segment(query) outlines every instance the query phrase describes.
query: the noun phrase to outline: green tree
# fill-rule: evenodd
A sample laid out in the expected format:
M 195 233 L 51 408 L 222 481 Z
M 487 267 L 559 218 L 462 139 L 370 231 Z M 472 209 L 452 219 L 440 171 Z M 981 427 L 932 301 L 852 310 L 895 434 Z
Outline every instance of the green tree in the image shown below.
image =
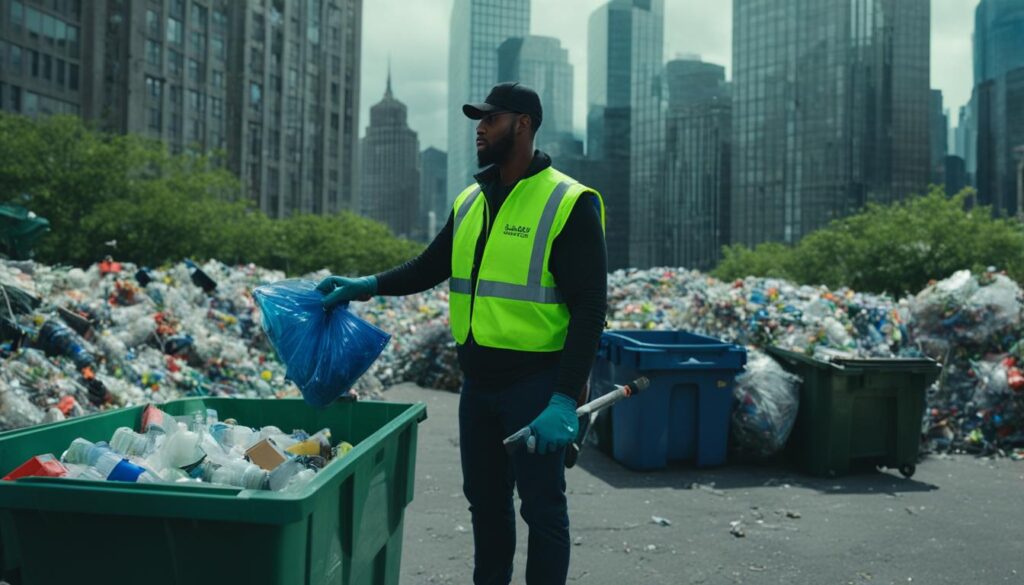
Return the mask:
M 241 197 L 241 183 L 212 157 L 194 154 L 171 155 L 161 143 L 132 136 L 114 136 L 93 131 L 76 117 L 58 116 L 36 119 L 0 113 L 0 201 L 24 205 L 51 222 L 51 232 L 36 249 L 36 257 L 43 262 L 86 265 L 110 253 L 123 260 L 153 266 L 190 257 L 200 260 L 212 257 L 231 264 L 252 262 L 296 275 L 326 267 L 339 274 L 364 274 L 386 269 L 418 253 L 419 245 L 395 238 L 385 226 L 345 211 L 329 217 L 304 215 L 273 221 Z
M 828 226 L 809 234 L 794 246 L 772 243 L 762 244 L 752 249 L 739 245 L 724 248 L 722 261 L 713 273 L 720 278 L 731 279 L 747 276 L 777 276 L 808 284 L 825 284 L 831 287 L 847 286 L 857 290 L 888 293 L 896 295 L 917 292 L 931 280 L 944 278 L 961 269 L 982 270 L 990 265 L 1005 270 L 1017 281 L 1024 279 L 1024 230 L 1018 220 L 993 218 L 989 207 L 968 208 L 967 202 L 974 194 L 970 189 L 948 198 L 941 187 L 933 187 L 929 194 L 888 205 L 869 204 L 861 213 L 831 222 Z

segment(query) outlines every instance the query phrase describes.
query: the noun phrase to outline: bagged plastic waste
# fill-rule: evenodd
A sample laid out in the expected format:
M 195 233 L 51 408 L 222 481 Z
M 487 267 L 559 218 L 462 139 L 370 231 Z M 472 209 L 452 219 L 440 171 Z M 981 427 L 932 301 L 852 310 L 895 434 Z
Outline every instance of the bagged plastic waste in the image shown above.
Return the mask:
M 287 378 L 298 385 L 306 402 L 314 406 L 325 406 L 347 392 L 379 356 L 390 339 L 390 335 L 354 315 L 344 305 L 326 313 L 322 306 L 323 294 L 316 289 L 316 282 L 291 279 L 255 288 L 254 295 L 263 315 L 263 326 L 278 355 L 287 367 Z
M 740 454 L 758 457 L 770 457 L 783 449 L 795 423 L 799 405 L 799 386 L 801 379 L 796 375 L 786 372 L 774 359 L 762 352 L 748 347 L 748 360 L 745 371 L 736 378 L 733 394 L 736 401 L 731 420 L 731 444 Z

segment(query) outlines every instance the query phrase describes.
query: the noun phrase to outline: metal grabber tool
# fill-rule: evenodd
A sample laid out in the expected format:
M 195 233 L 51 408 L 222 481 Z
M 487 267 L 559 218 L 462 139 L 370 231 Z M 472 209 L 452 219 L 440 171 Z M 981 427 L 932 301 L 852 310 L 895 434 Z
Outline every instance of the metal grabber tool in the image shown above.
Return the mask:
M 603 395 L 577 408 L 576 412 L 579 422 L 577 435 L 567 448 L 565 458 L 565 464 L 568 469 L 575 465 L 587 435 L 599 412 L 620 401 L 628 398 L 646 389 L 649 385 L 649 380 L 645 377 L 640 377 L 625 385 L 615 387 L 613 391 Z M 528 425 L 502 441 L 506 450 L 511 455 L 521 448 L 526 447 L 532 453 L 536 440 L 531 429 Z

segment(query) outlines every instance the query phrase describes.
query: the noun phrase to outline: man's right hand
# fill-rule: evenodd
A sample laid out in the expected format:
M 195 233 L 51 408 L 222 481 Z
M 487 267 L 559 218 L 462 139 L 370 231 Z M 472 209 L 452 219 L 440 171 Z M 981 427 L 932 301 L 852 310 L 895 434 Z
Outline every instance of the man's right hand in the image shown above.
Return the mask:
M 325 311 L 329 311 L 340 304 L 354 300 L 368 301 L 377 291 L 377 280 L 375 276 L 352 278 L 337 276 L 329 276 L 320 282 L 315 288 L 326 295 L 322 302 Z

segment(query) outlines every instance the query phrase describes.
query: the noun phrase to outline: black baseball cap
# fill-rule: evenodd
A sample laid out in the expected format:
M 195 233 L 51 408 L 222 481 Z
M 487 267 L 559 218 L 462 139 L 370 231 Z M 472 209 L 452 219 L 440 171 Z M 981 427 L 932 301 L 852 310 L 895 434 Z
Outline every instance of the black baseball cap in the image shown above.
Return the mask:
M 543 117 L 542 105 L 538 94 L 532 89 L 517 82 L 503 82 L 493 87 L 483 104 L 465 104 L 462 110 L 469 119 L 478 120 L 493 113 L 510 112 L 529 115 L 535 120 L 536 128 L 540 127 Z

